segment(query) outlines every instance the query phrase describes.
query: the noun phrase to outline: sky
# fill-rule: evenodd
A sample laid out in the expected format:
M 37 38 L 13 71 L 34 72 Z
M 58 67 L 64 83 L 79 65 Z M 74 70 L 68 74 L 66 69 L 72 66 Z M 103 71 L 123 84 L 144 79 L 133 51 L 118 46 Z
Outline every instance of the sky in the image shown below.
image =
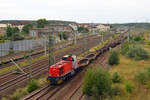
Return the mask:
M 57 20 L 74 21 L 80 23 L 121 23 L 140 22 L 150 22 L 150 0 L 0 0 L 0 20 L 36 20 L 41 18 L 45 18 L 49 20 Z

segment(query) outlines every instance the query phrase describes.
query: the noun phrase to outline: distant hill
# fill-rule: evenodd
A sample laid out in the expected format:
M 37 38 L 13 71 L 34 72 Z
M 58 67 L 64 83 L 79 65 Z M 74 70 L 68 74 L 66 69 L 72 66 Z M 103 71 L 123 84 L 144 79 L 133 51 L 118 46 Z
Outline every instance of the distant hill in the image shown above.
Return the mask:
M 36 20 L 1 20 L 0 22 L 1 24 L 5 24 L 10 23 L 10 24 L 16 22 L 14 23 L 19 22 L 17 23 L 22 22 L 28 22 L 32 24 L 36 24 Z M 68 21 L 54 20 L 47 20 L 51 23 L 49 24 L 66 24 L 75 23 L 77 22 Z
M 145 29 L 150 28 L 150 23 L 128 23 L 126 24 L 112 24 L 112 27 L 115 28 L 122 26 L 124 26 L 132 28 L 147 28 Z

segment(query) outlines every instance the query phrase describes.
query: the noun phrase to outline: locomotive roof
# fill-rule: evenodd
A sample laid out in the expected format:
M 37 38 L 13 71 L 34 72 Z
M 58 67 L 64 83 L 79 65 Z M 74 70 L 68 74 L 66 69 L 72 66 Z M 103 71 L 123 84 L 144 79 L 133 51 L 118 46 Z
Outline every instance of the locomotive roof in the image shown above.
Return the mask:
M 63 60 L 51 66 L 52 67 L 61 67 L 63 65 L 68 64 L 69 61 L 65 61 Z
M 69 54 L 71 55 L 66 55 L 62 57 L 67 57 L 72 56 L 72 57 L 76 55 Z

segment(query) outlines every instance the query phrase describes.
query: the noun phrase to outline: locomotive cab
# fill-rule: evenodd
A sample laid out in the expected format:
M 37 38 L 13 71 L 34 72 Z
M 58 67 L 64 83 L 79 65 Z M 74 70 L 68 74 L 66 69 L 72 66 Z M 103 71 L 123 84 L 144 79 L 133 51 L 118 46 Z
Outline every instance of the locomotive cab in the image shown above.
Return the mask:
M 50 65 L 49 71 L 49 75 L 47 79 L 48 80 L 50 80 L 50 83 L 53 84 L 57 84 L 62 83 L 62 81 L 71 76 L 75 73 L 75 69 L 78 67 L 77 60 L 75 55 L 66 55 L 62 57 L 62 60 L 55 64 L 51 66 Z

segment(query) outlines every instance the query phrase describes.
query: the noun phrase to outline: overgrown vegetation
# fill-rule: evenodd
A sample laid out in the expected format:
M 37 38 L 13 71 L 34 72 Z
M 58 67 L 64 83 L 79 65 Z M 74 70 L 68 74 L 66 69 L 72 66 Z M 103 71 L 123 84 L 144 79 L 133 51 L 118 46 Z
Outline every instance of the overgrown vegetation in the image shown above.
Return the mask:
M 110 92 L 110 95 L 111 97 L 121 95 L 122 89 L 117 85 L 115 86 L 113 86 Z
M 119 55 L 118 51 L 112 50 L 110 53 L 108 60 L 108 64 L 111 65 L 119 64 Z
M 119 83 L 121 81 L 120 74 L 119 76 L 118 72 L 115 72 L 112 77 L 112 82 L 115 83 Z
M 148 53 L 143 47 L 136 45 L 135 46 L 131 46 L 128 51 L 126 55 L 128 56 L 126 57 L 132 58 L 136 60 L 138 60 L 147 59 L 148 57 Z
M 35 90 L 39 88 L 40 87 L 38 81 L 33 79 L 28 83 L 27 91 L 30 93 Z
M 46 84 L 47 84 L 46 78 L 45 74 L 44 77 L 42 76 L 38 79 L 33 79 L 30 81 L 29 82 L 25 87 L 17 89 L 18 90 L 15 90 L 13 94 L 7 96 L 2 98 L 2 100 L 20 100 L 20 98 L 21 98 L 26 95 L 27 95 L 34 90 L 36 89 L 34 88 L 38 88 L 44 86 Z
M 88 33 L 89 31 L 87 28 L 83 27 L 78 27 L 78 32 L 83 33 Z
M 125 84 L 125 89 L 127 93 L 132 93 L 134 88 L 133 84 L 131 82 L 127 81 Z
M 115 96 L 111 99 L 109 100 L 148 100 L 150 96 L 150 84 L 149 86 L 150 78 L 150 59 L 148 59 L 149 52 L 150 46 L 148 46 L 143 42 L 140 41 L 145 41 L 142 36 L 136 36 L 131 38 L 134 41 L 126 42 L 122 45 L 121 49 L 120 62 L 118 65 L 114 65 L 114 67 L 110 69 L 110 72 L 112 75 L 113 86 L 119 86 L 121 90 L 120 91 L 120 95 Z M 119 76 L 121 80 L 120 82 L 116 82 L 116 81 L 118 78 Z M 116 74 L 117 72 L 118 74 L 118 75 Z M 133 58 L 131 59 L 128 58 Z
M 150 68 L 146 68 L 143 72 L 139 71 L 134 75 L 134 79 L 138 82 L 142 84 L 146 84 L 149 80 L 150 82 Z
M 109 96 L 109 94 L 111 90 L 112 86 L 112 82 L 110 77 L 110 73 L 109 75 L 108 71 L 100 69 L 101 68 L 97 68 L 95 69 L 88 69 L 87 73 L 86 71 L 85 79 L 83 85 L 83 91 L 86 95 L 90 96 L 94 96 L 92 97 L 95 98 L 98 100 L 101 98 L 104 98 L 105 96 Z
M 20 34 L 20 30 L 16 27 L 12 27 L 8 26 L 6 30 L 6 35 L 7 39 L 12 40 L 10 41 L 23 40 L 25 38 L 21 35 L 23 34 Z
M 129 43 L 130 42 L 126 41 L 121 45 L 121 54 L 126 55 L 127 51 L 128 53 L 129 47 Z
M 100 49 L 101 48 L 109 42 L 109 40 L 105 40 L 107 41 L 99 42 L 101 43 L 97 45 L 89 50 L 91 52 L 95 52 L 95 51 Z
M 137 60 L 149 59 L 148 58 L 148 53 L 144 48 L 144 47 L 140 45 L 142 44 L 135 42 L 130 42 L 126 41 L 126 43 L 125 41 L 121 47 L 121 54 L 125 55 L 130 58 Z M 144 40 L 143 37 L 145 36 L 141 35 L 143 36 L 139 35 L 137 35 L 134 39 L 134 37 L 132 37 L 133 39 L 131 40 L 138 41 Z
M 30 29 L 32 29 L 33 25 L 31 24 L 26 24 L 22 29 L 22 33 L 27 34 L 29 34 Z
M 144 35 L 142 34 L 138 34 L 140 35 L 137 35 L 134 37 L 134 41 L 138 42 L 141 41 L 141 42 L 145 40 L 144 37 Z
M 9 96 L 9 99 L 12 100 L 18 100 L 23 96 L 28 94 L 28 93 L 25 88 L 19 88 L 21 89 L 17 89 L 14 94 Z

